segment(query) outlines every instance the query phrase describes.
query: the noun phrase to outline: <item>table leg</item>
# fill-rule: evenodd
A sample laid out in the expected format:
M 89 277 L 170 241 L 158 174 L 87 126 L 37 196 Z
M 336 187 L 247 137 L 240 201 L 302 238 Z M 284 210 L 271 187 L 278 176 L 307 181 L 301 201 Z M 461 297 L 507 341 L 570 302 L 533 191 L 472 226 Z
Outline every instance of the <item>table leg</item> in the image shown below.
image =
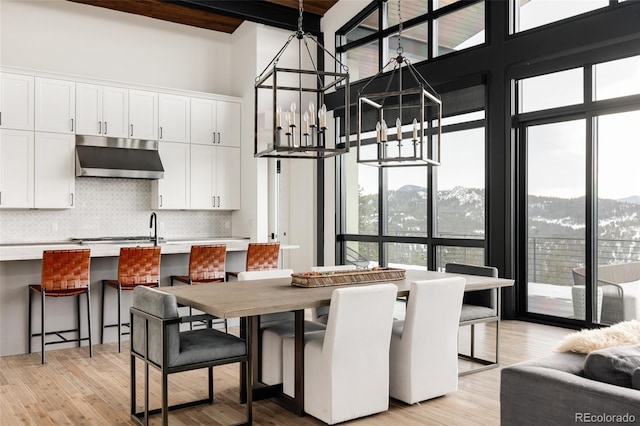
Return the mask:
M 295 313 L 295 399 L 295 413 L 300 416 L 304 416 L 304 341 L 305 337 L 304 328 L 304 310 L 296 310 Z
M 260 382 L 258 377 L 259 371 L 259 316 L 241 317 L 240 320 L 240 337 L 247 340 L 250 355 L 252 376 L 252 391 L 255 395 L 255 385 Z M 246 370 L 240 366 L 240 393 L 241 403 L 245 403 L 247 400 L 246 375 Z M 262 398 L 254 396 L 254 400 Z

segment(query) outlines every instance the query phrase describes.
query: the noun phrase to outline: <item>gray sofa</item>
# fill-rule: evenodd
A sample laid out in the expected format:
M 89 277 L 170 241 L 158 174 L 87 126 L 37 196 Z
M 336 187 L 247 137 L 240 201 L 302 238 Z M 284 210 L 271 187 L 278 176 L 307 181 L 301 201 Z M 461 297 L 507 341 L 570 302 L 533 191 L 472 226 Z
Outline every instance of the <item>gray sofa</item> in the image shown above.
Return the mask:
M 503 369 L 501 373 L 501 422 L 502 426 L 515 425 L 519 426 L 528 425 L 573 425 L 581 423 L 601 424 L 608 423 L 640 424 L 640 390 L 624 387 L 589 379 L 584 376 L 585 354 L 567 353 L 554 353 L 547 357 L 510 366 Z M 626 416 L 627 421 L 622 418 L 602 417 L 602 416 Z M 634 387 L 637 383 L 637 375 L 633 375 Z

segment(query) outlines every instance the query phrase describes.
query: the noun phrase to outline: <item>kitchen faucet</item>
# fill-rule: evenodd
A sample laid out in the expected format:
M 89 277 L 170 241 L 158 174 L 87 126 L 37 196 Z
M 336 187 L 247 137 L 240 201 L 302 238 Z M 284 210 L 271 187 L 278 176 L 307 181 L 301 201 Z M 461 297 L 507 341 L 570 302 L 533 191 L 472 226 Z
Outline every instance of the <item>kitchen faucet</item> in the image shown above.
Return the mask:
M 154 233 L 152 239 L 151 237 L 152 242 L 153 240 L 154 246 L 157 246 L 158 239 L 157 234 L 157 216 L 155 212 L 152 212 L 150 218 L 150 223 L 149 227 L 154 229 Z

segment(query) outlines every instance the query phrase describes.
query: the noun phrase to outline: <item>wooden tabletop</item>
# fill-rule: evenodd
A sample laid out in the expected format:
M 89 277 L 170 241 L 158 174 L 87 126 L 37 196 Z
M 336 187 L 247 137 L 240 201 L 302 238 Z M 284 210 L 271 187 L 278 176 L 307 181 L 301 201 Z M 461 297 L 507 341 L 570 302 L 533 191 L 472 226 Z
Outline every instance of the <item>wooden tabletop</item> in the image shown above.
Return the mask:
M 195 308 L 220 318 L 234 318 L 278 312 L 283 312 L 329 305 L 333 290 L 344 286 L 339 286 L 308 288 L 292 286 L 290 278 L 247 281 L 238 281 L 214 284 L 184 285 L 169 287 L 160 287 L 159 290 L 175 295 L 178 303 Z M 465 291 L 469 291 L 512 286 L 515 281 L 507 279 L 428 271 L 407 270 L 405 280 L 389 281 L 399 287 L 398 296 L 407 295 L 412 281 L 437 279 L 458 276 L 464 277 L 466 281 Z M 366 283 L 358 285 L 370 285 L 375 283 Z

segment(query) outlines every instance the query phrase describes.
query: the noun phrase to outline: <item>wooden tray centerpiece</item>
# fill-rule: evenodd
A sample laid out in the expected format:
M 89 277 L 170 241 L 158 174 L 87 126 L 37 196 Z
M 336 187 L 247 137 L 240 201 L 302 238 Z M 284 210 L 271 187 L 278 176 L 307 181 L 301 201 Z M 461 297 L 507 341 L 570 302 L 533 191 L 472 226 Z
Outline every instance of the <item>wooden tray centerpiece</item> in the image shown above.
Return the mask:
M 365 270 L 343 271 L 310 272 L 296 273 L 292 274 L 292 285 L 295 286 L 308 288 L 368 283 L 402 280 L 405 278 L 405 270 L 402 269 L 388 268 L 376 268 Z

